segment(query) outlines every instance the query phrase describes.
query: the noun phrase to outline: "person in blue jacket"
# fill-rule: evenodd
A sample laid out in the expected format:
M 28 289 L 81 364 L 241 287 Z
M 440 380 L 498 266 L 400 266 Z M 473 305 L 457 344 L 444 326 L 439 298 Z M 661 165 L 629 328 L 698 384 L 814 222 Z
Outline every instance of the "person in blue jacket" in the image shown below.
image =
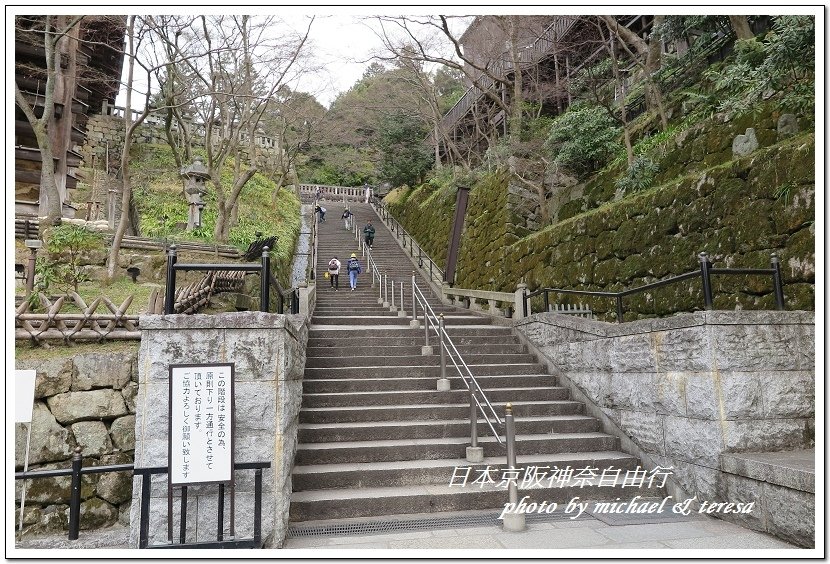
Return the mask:
M 357 283 L 357 276 L 362 272 L 361 267 L 355 253 L 352 253 L 348 261 L 347 265 L 347 269 L 349 276 L 350 285 L 353 292 L 356 289 Z

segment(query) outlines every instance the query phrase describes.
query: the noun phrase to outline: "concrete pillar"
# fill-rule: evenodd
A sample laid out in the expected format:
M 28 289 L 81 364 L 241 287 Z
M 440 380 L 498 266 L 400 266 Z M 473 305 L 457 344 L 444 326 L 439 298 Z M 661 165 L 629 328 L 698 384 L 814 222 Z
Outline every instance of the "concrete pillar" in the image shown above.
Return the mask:
M 520 319 L 524 317 L 524 297 L 527 286 L 524 282 L 520 282 L 517 286 L 517 288 L 514 294 L 514 319 Z
M 298 416 L 302 399 L 302 383 L 307 326 L 294 326 L 289 316 L 259 312 L 244 312 L 209 315 L 141 315 L 141 343 L 138 362 L 139 386 L 136 398 L 135 463 L 136 469 L 168 465 L 169 403 L 169 368 L 171 364 L 234 363 L 235 432 L 233 437 L 235 462 L 271 461 L 271 467 L 263 472 L 262 533 L 266 548 L 281 545 L 287 530 L 293 460 L 297 442 Z M 188 487 L 188 541 L 215 540 L 217 527 L 217 485 Z M 242 539 L 253 535 L 253 471 L 237 471 L 236 475 L 235 514 L 236 535 Z M 149 543 L 166 543 L 168 515 L 167 498 L 167 475 L 153 479 L 150 507 Z M 138 548 L 141 483 L 141 477 L 134 477 L 133 500 L 130 516 L 130 547 Z M 174 488 L 173 515 L 178 536 L 179 488 Z M 226 488 L 225 523 L 229 522 L 229 488 Z

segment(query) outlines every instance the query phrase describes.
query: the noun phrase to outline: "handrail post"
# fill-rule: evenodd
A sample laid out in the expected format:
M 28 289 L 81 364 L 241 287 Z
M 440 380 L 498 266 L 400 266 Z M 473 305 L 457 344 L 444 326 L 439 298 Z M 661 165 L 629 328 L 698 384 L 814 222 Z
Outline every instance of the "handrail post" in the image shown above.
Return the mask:
M 774 271 L 772 276 L 777 309 L 783 311 L 785 307 L 782 278 L 780 264 L 780 259 L 776 253 L 771 253 L 771 266 Z
M 415 287 L 416 283 L 415 276 L 415 272 L 413 269 L 411 279 L 411 285 L 412 295 L 411 293 L 412 301 L 412 321 L 409 325 L 414 328 L 419 328 L 417 317 L 417 305 L 415 293 Z
M 483 447 L 478 446 L 478 432 L 477 428 L 478 420 L 478 410 L 474 394 L 473 383 L 469 382 L 469 389 L 470 413 L 470 432 L 471 442 L 470 446 L 466 447 L 466 461 L 473 463 L 478 463 L 483 462 L 484 458 Z
M 442 312 L 439 316 L 439 330 L 440 364 L 440 377 L 437 383 L 437 391 L 450 391 L 450 382 L 446 375 L 446 353 L 444 317 Z
M 543 293 L 544 299 L 544 311 L 545 313 L 549 312 L 549 297 L 547 289 L 545 289 Z
M 260 300 L 260 312 L 268 312 L 270 299 L 269 292 L 270 262 L 270 250 L 268 246 L 265 246 L 262 251 L 261 264 L 261 277 Z
M 404 308 L 404 283 L 400 281 L 399 292 L 399 304 L 400 308 L 398 312 L 398 317 L 406 317 L 406 312 Z
M 173 313 L 175 294 L 176 272 L 174 266 L 177 260 L 176 249 L 176 245 L 171 245 L 168 250 L 166 272 L 166 285 L 165 290 L 164 313 L 165 315 Z
M 622 323 L 623 321 L 624 309 L 623 311 L 622 295 L 620 294 L 615 295 L 617 323 Z
M 396 311 L 395 300 L 395 284 L 394 280 L 390 280 L 391 292 L 391 300 L 390 304 L 389 309 L 392 312 Z
M 713 299 L 712 294 L 710 270 L 711 264 L 708 258 L 708 254 L 705 252 L 700 252 L 699 257 L 704 297 L 704 306 L 706 310 L 712 310 L 713 306 Z
M 526 530 L 525 513 L 517 510 L 518 498 L 518 488 L 515 480 L 510 480 L 508 484 L 508 501 L 513 510 L 503 514 L 503 529 L 507 531 L 516 532 Z M 515 425 L 512 404 L 508 403 L 505 407 L 505 427 L 506 441 L 507 461 L 508 469 L 516 471 Z M 515 472 L 511 472 L 511 475 L 515 476 Z
M 77 446 L 73 452 L 71 469 L 72 467 L 69 512 L 69 526 L 68 540 L 77 540 L 79 535 L 81 496 L 81 474 L 82 464 L 81 447 Z
M 383 298 L 383 304 L 382 302 L 383 307 L 389 307 L 388 294 L 388 275 L 384 272 L 383 279 L 383 285 L 384 291 Z

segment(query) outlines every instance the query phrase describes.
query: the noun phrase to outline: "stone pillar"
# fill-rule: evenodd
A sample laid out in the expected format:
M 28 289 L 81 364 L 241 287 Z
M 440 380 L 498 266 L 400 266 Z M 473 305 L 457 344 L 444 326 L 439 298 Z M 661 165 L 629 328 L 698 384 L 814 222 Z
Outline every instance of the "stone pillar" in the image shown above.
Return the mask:
M 524 282 L 520 282 L 517 286 L 515 293 L 514 302 L 514 312 L 513 319 L 520 319 L 524 317 L 524 301 L 525 291 L 527 286 Z
M 169 385 L 169 364 L 235 363 L 235 462 L 270 461 L 272 467 L 263 473 L 262 534 L 266 547 L 279 547 L 285 538 L 291 489 L 290 473 L 296 448 L 298 417 L 301 400 L 307 325 L 294 326 L 288 316 L 258 312 L 244 312 L 210 315 L 148 315 L 140 317 L 141 341 L 138 364 L 139 384 L 136 400 L 136 434 L 135 466 L 139 468 L 168 465 Z M 188 506 L 187 541 L 216 540 L 218 485 L 188 487 Z M 238 471 L 236 475 L 236 534 L 238 538 L 251 538 L 253 534 L 254 484 L 253 471 Z M 167 475 L 154 478 L 150 506 L 150 543 L 167 541 Z M 135 476 L 133 484 L 133 500 L 130 518 L 130 546 L 138 547 L 141 479 Z M 174 538 L 178 538 L 180 488 L 174 488 Z M 229 529 L 229 493 L 226 487 L 225 520 L 226 539 Z

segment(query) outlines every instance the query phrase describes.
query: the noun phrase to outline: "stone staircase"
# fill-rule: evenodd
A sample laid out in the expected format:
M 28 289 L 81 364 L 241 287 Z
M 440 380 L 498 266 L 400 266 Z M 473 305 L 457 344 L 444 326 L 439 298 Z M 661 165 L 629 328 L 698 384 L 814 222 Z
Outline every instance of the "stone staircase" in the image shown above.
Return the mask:
M 411 317 L 401 317 L 378 303 L 378 289 L 370 287 L 371 277 L 351 232 L 345 230 L 341 219 L 343 204 L 329 204 L 326 222 L 319 227 L 317 304 L 310 327 L 290 513 L 293 522 L 481 509 L 501 509 L 507 500 L 507 490 L 499 485 L 506 462 L 504 446 L 498 444 L 483 419 L 478 422 L 479 445 L 485 450 L 483 463 L 467 463 L 464 450 L 469 444 L 469 395 L 451 363 L 447 368 L 452 390 L 436 392 L 440 358 L 436 339 L 430 335 L 435 355 L 421 356 L 425 329 L 410 328 Z M 663 495 L 660 489 L 612 486 L 598 487 L 597 479 L 580 481 L 552 473 L 553 467 L 578 469 L 593 467 L 598 475 L 606 468 L 621 469 L 621 477 L 639 464 L 636 458 L 619 451 L 619 439 L 602 432 L 597 419 L 584 415 L 584 405 L 574 400 L 519 342 L 511 328 L 494 325 L 489 317 L 443 305 L 431 294 L 427 297 L 435 313 L 444 313 L 446 329 L 500 415 L 506 402 L 512 403 L 516 420 L 518 467 L 538 467 L 537 484 L 520 489 L 520 496 L 529 495 L 531 500 L 564 503 L 574 497 L 610 500 Z M 360 228 L 370 219 L 377 229 L 373 255 L 378 267 L 398 283 L 410 281 L 413 266 L 368 204 L 351 204 Z M 340 291 L 333 291 L 322 275 L 330 258 L 336 255 L 344 265 L 351 252 L 357 252 L 363 269 L 356 292 L 349 291 L 348 276 L 340 274 Z M 493 482 L 473 483 L 489 465 Z M 405 299 L 406 314 L 411 315 L 411 289 Z M 470 468 L 466 487 L 458 485 L 466 468 Z M 428 293 L 426 280 L 418 276 L 419 285 Z

